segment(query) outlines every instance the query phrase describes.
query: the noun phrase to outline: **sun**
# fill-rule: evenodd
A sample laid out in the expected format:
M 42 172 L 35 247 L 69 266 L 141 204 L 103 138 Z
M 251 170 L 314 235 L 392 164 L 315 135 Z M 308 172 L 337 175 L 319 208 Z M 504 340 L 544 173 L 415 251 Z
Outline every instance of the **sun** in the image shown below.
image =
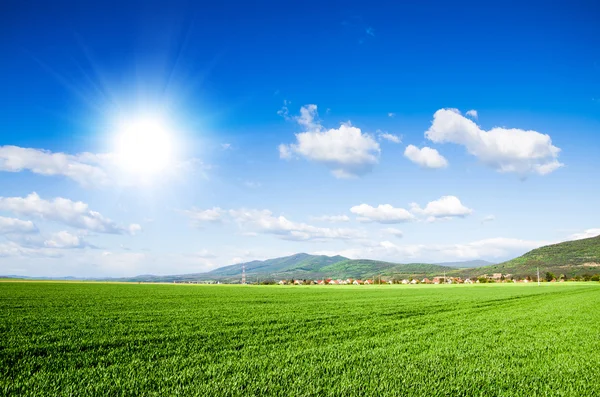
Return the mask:
M 116 152 L 119 164 L 127 172 L 148 176 L 156 174 L 164 170 L 172 162 L 173 150 L 173 134 L 164 121 L 158 118 L 148 117 L 142 117 L 124 123 L 119 130 L 116 137 Z

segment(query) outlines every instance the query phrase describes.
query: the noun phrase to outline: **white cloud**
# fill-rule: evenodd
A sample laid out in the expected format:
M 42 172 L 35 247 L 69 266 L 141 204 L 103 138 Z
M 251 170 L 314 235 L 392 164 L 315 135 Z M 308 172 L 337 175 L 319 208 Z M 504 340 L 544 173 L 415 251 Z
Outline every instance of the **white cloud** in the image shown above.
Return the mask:
M 381 230 L 383 233 L 392 235 L 397 237 L 400 238 L 404 235 L 402 231 L 398 229 L 389 227 L 391 228 L 385 228 Z
M 401 137 L 400 137 L 396 135 L 385 132 L 378 130 L 377 131 L 378 135 L 380 139 L 388 140 L 389 141 L 395 143 L 401 143 Z
M 396 114 L 392 112 L 389 112 L 388 115 L 388 117 L 392 118 L 396 116 Z
M 0 216 L 0 234 L 9 234 L 14 233 L 18 234 L 31 233 L 37 233 L 38 229 L 32 221 L 26 221 L 14 218 L 4 217 Z
M 441 109 L 436 112 L 431 126 L 425 133 L 426 138 L 437 143 L 444 143 L 449 142 L 465 146 L 469 153 L 475 156 L 485 164 L 501 172 L 514 172 L 522 175 L 532 173 L 543 175 L 550 173 L 563 166 L 557 159 L 560 152 L 559 148 L 553 145 L 550 136 L 531 130 L 511 129 L 496 127 L 488 131 L 483 130 L 473 121 L 450 109 Z
M 341 178 L 349 178 L 363 175 L 371 170 L 378 161 L 380 150 L 379 144 L 369 134 L 363 134 L 361 130 L 348 123 L 341 124 L 339 128 L 326 130 L 317 119 L 317 105 L 306 105 L 301 108 L 300 115 L 293 119 L 304 128 L 305 132 L 296 134 L 297 143 L 286 145 L 282 143 L 279 147 L 280 158 L 290 159 L 292 154 L 296 154 L 308 160 L 322 163 L 331 169 L 334 176 Z
M 117 155 L 113 153 L 94 153 L 84 152 L 75 155 L 38 149 L 13 146 L 0 146 L 0 171 L 9 172 L 16 172 L 29 171 L 35 174 L 47 176 L 63 176 L 72 180 L 84 187 L 95 187 L 111 185 L 132 186 L 147 182 L 147 178 L 129 174 L 123 171 Z M 196 158 L 171 163 L 162 176 L 169 179 L 180 176 L 184 170 L 187 174 L 197 169 L 204 171 L 211 168 Z M 153 178 L 159 177 L 153 174 Z
M 62 175 L 67 177 L 82 185 L 87 186 L 98 184 L 106 184 L 109 180 L 107 173 L 98 164 L 107 160 L 108 155 L 98 155 L 90 153 L 84 153 L 76 155 L 71 155 L 63 153 L 53 153 L 49 151 L 30 148 L 23 148 L 15 146 L 0 146 L 0 171 L 13 172 L 19 172 L 27 170 L 33 173 L 47 176 Z
M 474 119 L 476 119 L 478 118 L 478 114 L 476 110 L 473 109 L 466 112 L 466 115 Z
M 588 238 L 595 237 L 600 235 L 600 228 L 591 228 L 593 229 L 588 229 L 582 232 L 571 235 L 569 239 L 572 240 L 578 240 Z
M 83 238 L 72 234 L 66 231 L 60 231 L 52 235 L 50 239 L 44 241 L 44 246 L 50 248 L 56 248 L 60 249 L 71 248 L 83 248 L 89 245 Z
M 473 212 L 473 210 L 468 208 L 462 204 L 458 198 L 454 196 L 444 196 L 439 199 L 429 202 L 424 209 L 415 203 L 411 203 L 411 212 L 421 215 L 428 216 L 428 220 L 429 222 L 441 219 L 450 219 L 456 217 L 465 217 Z
M 62 256 L 62 254 L 56 250 L 43 248 L 33 248 L 25 247 L 21 245 L 14 242 L 10 242 L 6 243 L 0 243 L 0 258 L 10 257 L 11 258 L 15 257 L 38 258 L 57 258 Z
M 396 208 L 389 204 L 385 204 L 373 207 L 364 203 L 360 205 L 352 207 L 350 211 L 358 216 L 358 220 L 362 222 L 376 222 L 386 224 L 390 224 L 406 222 L 414 220 L 415 216 L 405 209 L 401 208 Z
M 229 143 L 222 143 L 221 146 L 222 149 L 225 150 L 231 149 L 231 144 Z
M 19 215 L 30 216 L 56 222 L 76 228 L 102 233 L 121 234 L 139 230 L 141 226 L 133 224 L 127 227 L 123 227 L 111 220 L 103 216 L 98 212 L 90 210 L 87 204 L 80 201 L 76 202 L 60 197 L 50 201 L 40 198 L 38 194 L 34 192 L 25 197 L 0 197 L 0 210 L 6 211 L 10 211 Z
M 349 222 L 350 218 L 346 215 L 325 215 L 321 216 L 311 217 L 312 220 L 317 221 L 334 223 L 343 222 Z
M 336 239 L 347 240 L 365 237 L 362 232 L 353 229 L 331 228 L 325 228 L 317 227 L 303 223 L 292 222 L 283 216 L 273 216 L 272 212 L 268 210 L 242 209 L 229 211 L 230 216 L 242 226 L 250 228 L 260 233 L 276 235 L 283 239 L 290 240 L 325 240 Z
M 211 209 L 202 210 L 193 208 L 194 209 L 182 211 L 196 224 L 200 224 L 206 222 L 211 222 L 213 223 L 222 221 L 223 217 L 227 212 L 219 207 L 214 207 Z
M 302 106 L 300 110 L 300 115 L 294 118 L 298 124 L 304 127 L 308 131 L 322 130 L 322 127 L 318 119 L 317 105 L 313 104 L 307 104 L 309 105 Z
M 355 259 L 368 258 L 391 261 L 398 263 L 418 262 L 433 263 L 478 259 L 503 260 L 513 258 L 538 247 L 550 244 L 546 241 L 535 241 L 507 238 L 491 238 L 460 244 L 441 244 L 399 245 L 389 241 L 382 241 L 370 246 L 357 247 L 347 250 L 327 251 L 327 255 L 340 255 Z
M 292 158 L 292 152 L 289 146 L 284 144 L 280 144 L 278 147 L 280 158 L 288 160 Z
M 142 231 L 142 229 L 141 225 L 137 224 L 130 224 L 127 228 L 128 232 L 133 236 Z
M 449 166 L 447 161 L 437 150 L 428 147 L 424 147 L 420 149 L 413 145 L 410 145 L 405 148 L 404 156 L 413 162 L 424 168 L 443 168 Z
M 281 109 L 277 111 L 277 114 L 282 117 L 286 120 L 290 120 L 289 113 L 288 105 L 291 103 L 285 99 L 283 102 L 283 105 Z

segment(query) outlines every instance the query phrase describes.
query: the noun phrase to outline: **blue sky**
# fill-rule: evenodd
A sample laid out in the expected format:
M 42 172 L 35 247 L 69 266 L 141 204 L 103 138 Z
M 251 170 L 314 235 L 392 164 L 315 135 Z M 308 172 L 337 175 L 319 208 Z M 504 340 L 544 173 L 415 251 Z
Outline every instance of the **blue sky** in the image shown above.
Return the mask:
M 0 8 L 0 274 L 52 276 L 112 276 L 198 272 L 229 264 L 302 252 L 331 254 L 405 262 L 437 262 L 476 259 L 502 261 L 544 244 L 600 234 L 600 214 L 597 210 L 600 137 L 600 7 L 593 2 L 557 2 L 541 4 L 460 2 L 448 3 L 388 4 L 384 2 L 223 2 L 216 4 L 193 2 L 55 2 L 7 1 Z

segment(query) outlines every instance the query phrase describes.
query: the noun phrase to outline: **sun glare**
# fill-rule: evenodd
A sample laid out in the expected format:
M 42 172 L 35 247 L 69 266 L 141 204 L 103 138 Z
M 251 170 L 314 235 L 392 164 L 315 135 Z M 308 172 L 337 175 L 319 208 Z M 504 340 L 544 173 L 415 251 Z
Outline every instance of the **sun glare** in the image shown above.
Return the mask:
M 124 124 L 117 135 L 116 150 L 119 162 L 125 171 L 137 174 L 152 175 L 164 170 L 172 160 L 173 142 L 172 130 L 171 132 L 161 119 L 141 118 Z

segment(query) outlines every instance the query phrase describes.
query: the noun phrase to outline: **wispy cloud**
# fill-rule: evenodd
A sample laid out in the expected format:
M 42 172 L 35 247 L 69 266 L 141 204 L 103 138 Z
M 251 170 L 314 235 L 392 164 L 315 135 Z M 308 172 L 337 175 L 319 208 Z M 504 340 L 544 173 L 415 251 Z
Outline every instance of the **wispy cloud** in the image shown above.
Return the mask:
M 376 130 L 377 134 L 380 140 L 381 139 L 386 140 L 398 144 L 402 142 L 402 137 L 383 131 L 379 130 Z
M 495 216 L 490 214 L 490 215 L 485 216 L 481 221 L 482 225 L 483 224 L 494 221 L 496 219 Z

